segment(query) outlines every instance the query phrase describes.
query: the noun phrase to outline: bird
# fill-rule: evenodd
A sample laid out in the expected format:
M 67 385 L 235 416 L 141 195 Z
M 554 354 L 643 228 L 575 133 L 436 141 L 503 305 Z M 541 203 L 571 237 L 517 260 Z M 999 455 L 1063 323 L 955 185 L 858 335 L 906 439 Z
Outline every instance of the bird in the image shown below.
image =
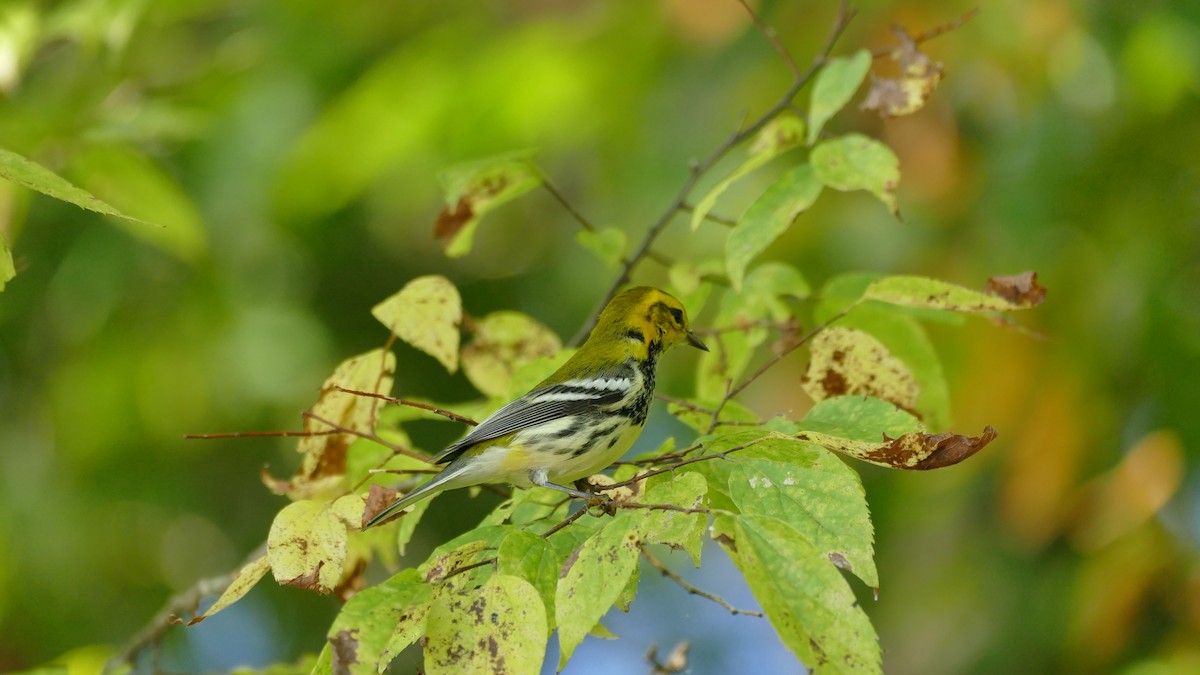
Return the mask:
M 524 395 L 503 406 L 430 460 L 435 464 L 447 464 L 433 478 L 377 513 L 363 526 L 364 530 L 385 520 L 417 502 L 442 491 L 488 483 L 508 483 L 521 488 L 536 486 L 557 490 L 577 498 L 593 500 L 596 495 L 562 485 L 591 476 L 617 461 L 633 444 L 645 425 L 654 389 L 659 356 L 674 346 L 685 343 L 704 351 L 709 350 L 690 328 L 686 310 L 680 301 L 658 288 L 643 286 L 621 292 L 605 306 L 587 340 L 560 368 Z

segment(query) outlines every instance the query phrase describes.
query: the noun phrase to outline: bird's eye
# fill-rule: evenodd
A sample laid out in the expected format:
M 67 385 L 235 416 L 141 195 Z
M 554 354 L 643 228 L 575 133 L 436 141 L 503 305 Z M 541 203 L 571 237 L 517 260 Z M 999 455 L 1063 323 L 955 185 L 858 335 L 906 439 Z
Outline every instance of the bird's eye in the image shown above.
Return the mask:
M 676 324 L 682 325 L 683 321 L 683 311 L 678 308 L 670 308 L 669 311 L 674 320 Z

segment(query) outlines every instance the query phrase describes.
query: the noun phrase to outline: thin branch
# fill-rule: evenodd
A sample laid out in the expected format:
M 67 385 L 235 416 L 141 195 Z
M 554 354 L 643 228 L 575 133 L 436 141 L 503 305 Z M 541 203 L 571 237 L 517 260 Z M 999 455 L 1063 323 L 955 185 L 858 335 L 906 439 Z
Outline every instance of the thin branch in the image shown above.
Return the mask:
M 686 507 L 670 504 L 648 504 L 636 502 L 620 501 L 613 501 L 612 506 L 616 509 L 649 510 L 669 511 L 690 514 L 706 514 L 713 513 L 711 509 L 700 507 Z
M 738 0 L 749 16 L 756 27 L 771 43 L 776 50 L 784 60 L 794 77 L 800 77 L 800 71 L 794 60 L 786 48 L 780 40 L 775 30 L 758 16 L 745 0 Z
M 647 551 L 644 547 L 639 545 L 639 550 L 648 563 L 656 569 L 664 576 L 671 579 L 690 594 L 705 598 L 717 604 L 734 615 L 743 615 L 763 618 L 762 612 L 751 610 L 743 610 L 735 608 L 719 596 L 702 590 L 686 581 Z
M 647 254 L 651 246 L 674 217 L 688 201 L 692 191 L 703 176 L 732 149 L 757 134 L 760 130 L 791 105 L 792 100 L 814 76 L 827 59 L 838 39 L 857 12 L 850 7 L 847 0 L 842 0 L 839 4 L 838 14 L 825 43 L 804 72 L 797 73 L 792 84 L 780 99 L 765 113 L 749 126 L 741 126 L 716 148 L 704 159 L 693 164 L 687 177 L 673 200 L 649 228 L 639 244 L 581 327 L 569 343 L 577 346 L 589 335 L 601 311 L 631 277 L 634 269 Z
M 104 665 L 103 673 L 113 672 L 125 664 L 133 665 L 140 653 L 150 647 L 156 647 L 177 616 L 196 612 L 200 604 L 205 598 L 223 593 L 234 581 L 245 566 L 263 555 L 266 550 L 266 542 L 262 542 L 242 563 L 229 573 L 196 581 L 192 586 L 170 597 L 161 610 L 144 626 Z
M 375 442 L 391 450 L 395 454 L 403 455 L 432 464 L 431 458 L 427 455 L 392 443 L 372 432 L 353 429 L 343 426 L 309 411 L 306 411 L 301 415 L 326 425 L 337 432 L 351 435 Z
M 587 508 L 581 508 L 570 515 L 562 521 L 550 528 L 541 535 L 543 538 L 547 538 L 573 523 L 587 513 Z
M 335 385 L 334 389 L 341 392 L 361 396 L 379 399 L 395 405 L 406 406 L 426 410 L 455 421 L 475 426 L 479 423 L 474 420 L 460 415 L 453 412 L 433 405 L 405 399 L 401 399 L 377 393 L 350 389 Z
M 551 183 L 547 177 L 542 175 L 542 185 L 568 212 L 580 225 L 586 231 L 594 232 L 598 229 L 570 203 L 562 193 Z
M 715 214 L 710 211 L 704 214 L 704 219 L 722 225 L 729 227 L 734 227 L 739 223 L 736 219 L 725 217 Z M 679 209 L 685 212 L 691 213 L 695 211 L 695 207 L 690 204 L 680 204 Z
M 928 30 L 912 38 L 913 44 L 920 44 L 938 37 L 944 34 L 955 30 L 979 14 L 980 9 L 977 7 L 966 12 L 957 18 L 951 21 Z M 894 45 L 890 47 L 877 49 L 872 52 L 872 58 L 877 59 L 890 55 L 898 46 Z
M 239 432 L 229 432 L 205 434 L 186 434 L 183 439 L 194 440 L 201 440 L 250 437 L 299 437 L 322 436 L 333 435 L 340 432 L 330 430 L 323 431 L 261 431 Z

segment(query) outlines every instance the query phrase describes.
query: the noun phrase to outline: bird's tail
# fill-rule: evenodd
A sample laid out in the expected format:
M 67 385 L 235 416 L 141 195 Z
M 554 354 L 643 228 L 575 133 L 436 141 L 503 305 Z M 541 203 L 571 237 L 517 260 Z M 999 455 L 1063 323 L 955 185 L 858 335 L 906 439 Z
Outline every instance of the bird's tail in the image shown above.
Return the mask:
M 449 487 L 447 483 L 457 476 L 461 472 L 455 470 L 451 467 L 446 468 L 432 479 L 398 500 L 394 502 L 373 517 L 361 529 L 365 530 L 383 521 L 402 510 Z

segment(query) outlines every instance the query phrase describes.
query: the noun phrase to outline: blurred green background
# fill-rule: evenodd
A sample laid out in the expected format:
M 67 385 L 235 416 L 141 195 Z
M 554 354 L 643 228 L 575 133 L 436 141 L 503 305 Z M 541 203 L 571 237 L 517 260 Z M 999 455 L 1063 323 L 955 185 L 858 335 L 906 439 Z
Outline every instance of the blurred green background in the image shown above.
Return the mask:
M 262 488 L 259 469 L 286 475 L 300 460 L 284 439 L 184 441 L 184 433 L 293 429 L 335 363 L 387 341 L 368 309 L 418 274 L 443 273 L 460 285 L 469 313 L 518 308 L 569 338 L 615 274 L 573 240 L 577 225 L 541 190 L 488 217 L 469 257 L 447 260 L 430 234 L 441 203 L 435 172 L 449 164 L 514 149 L 536 148 L 551 179 L 594 222 L 640 235 L 685 179 L 689 159 L 705 155 L 748 113 L 761 113 L 787 88 L 789 73 L 734 0 L 535 0 L 431 3 L 220 0 L 3 0 L 0 4 L 0 145 L 39 161 L 127 213 L 168 226 L 162 229 L 106 219 L 0 181 L 0 231 L 13 249 L 19 273 L 0 297 L 0 670 L 17 670 L 60 657 L 87 673 L 132 635 L 173 595 L 203 577 L 227 572 L 262 540 L 281 499 Z M 988 276 L 1034 269 L 1051 292 L 1044 307 L 1016 318 L 1027 332 L 972 319 L 964 327 L 930 326 L 951 382 L 956 432 L 996 426 L 999 440 L 963 465 L 924 475 L 861 467 L 877 529 L 881 597 L 866 607 L 879 632 L 888 673 L 1198 672 L 1200 650 L 1200 3 L 1016 0 L 989 4 L 975 20 L 926 46 L 948 75 L 927 107 L 912 117 L 886 122 L 853 110 L 832 121 L 830 132 L 861 130 L 886 140 L 901 158 L 901 225 L 867 194 L 826 194 L 766 256 L 796 263 L 815 285 L 841 272 L 922 273 L 978 288 Z M 174 628 L 163 645 L 159 666 L 176 673 L 255 667 L 317 651 L 338 602 L 267 582 L 238 606 L 194 629 Z M 566 672 L 640 672 L 651 640 L 699 639 L 693 672 L 763 669 L 779 643 L 765 622 L 726 616 L 648 579 L 629 620 L 646 622 L 616 643 L 598 642 Z M 890 45 L 895 21 L 917 33 L 966 12 L 970 3 L 864 1 L 837 52 Z M 834 2 L 755 3 L 802 64 L 818 49 L 834 17 Z M 453 402 L 475 395 L 460 374 L 449 378 L 432 359 L 401 345 L 397 392 Z M 806 409 L 798 355 L 747 391 L 746 403 L 765 414 Z M 419 528 L 423 551 L 472 524 L 492 502 L 463 495 L 441 499 Z M 722 245 L 724 229 L 708 225 L 689 238 L 682 217 L 662 241 L 678 258 L 708 256 Z M 730 189 L 717 211 L 736 216 L 772 176 L 767 169 Z M 750 603 L 715 548 L 702 577 L 731 598 Z M 691 361 L 666 365 L 661 391 L 688 395 Z M 431 422 L 416 438 L 432 450 L 460 430 Z M 666 272 L 647 262 L 636 281 L 662 284 Z M 675 430 L 661 410 L 647 441 Z

